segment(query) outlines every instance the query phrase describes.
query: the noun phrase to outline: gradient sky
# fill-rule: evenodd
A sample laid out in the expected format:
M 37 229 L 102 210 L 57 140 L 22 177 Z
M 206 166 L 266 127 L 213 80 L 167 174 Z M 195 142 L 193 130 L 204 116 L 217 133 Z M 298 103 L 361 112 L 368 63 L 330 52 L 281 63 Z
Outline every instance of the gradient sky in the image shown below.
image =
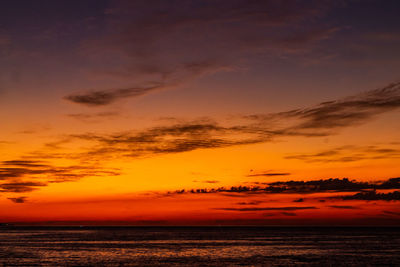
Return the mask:
M 0 222 L 63 224 L 122 224 L 145 225 L 202 224 L 323 225 L 340 224 L 397 225 L 400 221 L 400 141 L 400 31 L 399 2 L 395 0 L 314 1 L 236 0 L 155 0 L 139 1 L 89 0 L 76 1 L 28 0 L 2 1 L 0 20 Z

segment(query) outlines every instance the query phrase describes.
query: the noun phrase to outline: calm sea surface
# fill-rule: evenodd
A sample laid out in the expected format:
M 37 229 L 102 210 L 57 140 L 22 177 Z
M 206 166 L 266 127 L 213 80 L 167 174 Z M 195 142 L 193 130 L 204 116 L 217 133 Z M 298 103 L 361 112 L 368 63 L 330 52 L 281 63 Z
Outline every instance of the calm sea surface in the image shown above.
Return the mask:
M 400 228 L 331 228 L 311 227 L 307 228 L 281 227 L 80 227 L 0 227 L 0 266 L 158 266 L 162 265 L 171 266 L 303 266 L 400 266 Z

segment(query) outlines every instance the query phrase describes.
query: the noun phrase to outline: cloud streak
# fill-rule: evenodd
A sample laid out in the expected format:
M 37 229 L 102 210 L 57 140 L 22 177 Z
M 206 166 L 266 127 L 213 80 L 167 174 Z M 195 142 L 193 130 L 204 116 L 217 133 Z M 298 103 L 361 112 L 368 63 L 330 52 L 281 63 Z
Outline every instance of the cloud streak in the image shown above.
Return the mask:
M 273 172 L 271 173 L 269 172 L 265 173 L 260 173 L 247 175 L 247 177 L 260 177 L 267 176 L 265 177 L 272 176 L 287 176 L 292 174 L 290 173 L 285 173 L 281 172 L 283 173 Z
M 295 136 L 306 137 L 320 137 L 333 135 L 343 128 L 359 125 L 372 119 L 379 114 L 400 108 L 400 83 L 394 83 L 379 89 L 370 91 L 354 96 L 334 101 L 325 102 L 313 107 L 269 114 L 259 114 L 241 117 L 240 123 L 236 122 L 228 126 L 216 122 L 211 119 L 207 119 L 200 121 L 193 120 L 176 124 L 154 127 L 138 131 L 129 131 L 106 135 L 91 133 L 71 135 L 70 138 L 90 141 L 94 145 L 88 150 L 88 155 L 106 158 L 115 154 L 125 157 L 145 157 L 163 154 L 187 152 L 199 149 L 209 149 L 268 142 L 283 138 Z M 371 158 L 400 158 L 400 150 L 393 148 L 387 148 L 376 146 L 366 147 L 342 147 L 313 154 L 299 154 L 285 156 L 289 159 L 297 159 L 310 162 L 317 161 L 336 161 L 347 162 Z M 289 173 L 282 173 L 275 173 L 253 174 L 250 175 L 270 176 L 289 175 Z M 351 155 L 347 155 L 350 150 L 354 149 Z
M 282 181 L 266 183 L 268 186 L 234 186 L 227 188 L 223 187 L 215 188 L 189 189 L 187 190 L 183 189 L 172 192 L 168 192 L 167 195 L 182 194 L 211 194 L 230 193 L 250 195 L 259 194 L 304 194 L 327 193 L 359 192 L 354 195 L 342 196 L 337 196 L 344 200 L 361 199 L 359 200 L 379 199 L 398 200 L 398 192 L 396 191 L 392 193 L 376 193 L 375 190 L 400 189 L 400 178 L 391 178 L 384 181 L 376 182 L 362 182 L 345 178 L 341 179 L 335 178 L 336 179 L 329 178 L 331 179 L 325 179 L 305 181 Z M 304 202 L 304 198 L 294 199 L 294 202 Z M 240 205 L 250 204 L 242 201 Z
M 317 19 L 336 4 L 324 1 L 254 1 L 250 3 L 244 0 L 226 1 L 193 1 L 182 4 L 178 1 L 169 2 L 153 0 L 149 2 L 115 1 L 105 12 L 105 28 L 101 35 L 84 41 L 81 46 L 82 54 L 94 63 L 93 71 L 102 77 L 111 77 L 131 85 L 124 88 L 112 88 L 86 91 L 69 95 L 64 98 L 74 103 L 95 107 L 108 105 L 122 99 L 137 97 L 163 89 L 180 87 L 189 83 L 198 77 L 217 72 L 235 69 L 250 56 L 264 53 L 272 55 L 294 53 L 308 49 L 320 41 L 325 40 L 338 31 L 338 27 L 322 27 L 318 24 L 310 25 L 310 19 Z M 307 30 L 293 29 L 291 22 L 300 24 L 307 21 Z
M 234 211 L 242 211 L 246 212 L 247 211 L 292 211 L 303 210 L 318 209 L 318 208 L 313 206 L 309 206 L 299 207 L 292 206 L 288 207 L 262 207 L 242 208 L 212 208 L 215 210 Z
M 328 136 L 336 133 L 339 129 L 364 123 L 378 114 L 391 111 L 400 107 L 400 83 L 394 83 L 380 89 L 369 91 L 365 93 L 335 101 L 325 102 L 313 107 L 269 114 L 262 114 L 240 117 L 240 123 L 234 122 L 229 125 L 223 125 L 210 119 L 197 120 L 148 128 L 140 131 L 128 131 L 108 134 L 90 133 L 68 135 L 58 142 L 50 142 L 45 153 L 36 152 L 29 156 L 30 161 L 21 159 L 5 161 L 0 164 L 0 181 L 4 180 L 2 191 L 18 192 L 17 191 L 27 192 L 50 183 L 72 181 L 91 176 L 118 175 L 119 170 L 109 170 L 99 167 L 97 162 L 118 158 L 136 158 L 151 157 L 163 154 L 183 153 L 201 149 L 211 149 L 263 143 L 293 136 L 312 137 Z M 329 181 L 306 181 L 276 184 L 270 184 L 267 188 L 246 187 L 213 189 L 217 192 L 234 193 L 238 192 L 261 193 L 298 192 L 302 193 L 332 190 L 346 190 L 379 189 L 376 185 L 336 179 Z M 367 157 L 372 158 L 399 157 L 399 149 L 376 146 L 369 146 L 364 148 L 355 148 L 364 151 L 364 155 L 341 155 L 354 147 L 344 147 L 309 155 L 305 154 L 286 157 L 308 161 L 327 161 L 331 160 L 348 161 L 360 160 Z M 58 153 L 61 143 L 83 141 L 88 142 L 83 151 L 67 153 Z M 62 158 L 83 161 L 76 165 L 60 167 L 42 161 L 42 159 Z M 281 176 L 290 174 L 282 172 L 250 174 L 260 176 Z M 33 186 L 17 185 L 26 182 L 39 182 L 44 184 Z M 201 189 L 202 194 L 210 191 Z M 397 184 L 391 188 L 398 189 Z
M 345 205 L 330 205 L 332 206 L 328 206 L 328 207 L 336 209 L 358 209 L 358 207 L 351 206 Z
M 139 87 L 119 89 L 113 89 L 93 91 L 85 93 L 76 94 L 72 94 L 65 97 L 66 100 L 79 104 L 83 104 L 89 106 L 101 106 L 110 104 L 116 101 L 117 99 L 131 97 L 136 97 L 144 95 L 150 92 L 164 88 L 165 86 L 161 85 L 157 85 L 145 87 Z
M 20 204 L 25 203 L 27 198 L 28 197 L 18 197 L 14 198 L 8 198 L 9 200 L 15 203 Z
M 400 146 L 391 143 L 390 147 L 386 146 L 378 146 L 374 145 L 366 146 L 344 146 L 322 151 L 316 153 L 300 154 L 294 154 L 284 157 L 287 159 L 295 159 L 311 163 L 321 162 L 322 163 L 335 162 L 339 162 L 344 163 L 371 159 L 369 160 L 387 159 L 391 158 L 393 159 L 400 158 Z
M 361 192 L 351 196 L 345 196 L 341 198 L 344 200 L 364 200 L 371 201 L 375 200 L 392 201 L 399 201 L 400 199 L 400 191 L 396 191 L 387 193 L 379 193 L 375 191 L 370 191 L 368 192 Z
M 12 182 L 4 183 L 0 184 L 0 192 L 22 193 L 30 192 L 36 190 L 40 187 L 47 186 L 47 183 L 39 182 L 34 182 L 28 181 L 30 182 Z
M 86 177 L 97 176 L 112 176 L 119 175 L 119 170 L 102 168 L 95 166 L 84 166 L 80 165 L 62 166 L 56 166 L 44 161 L 32 160 L 21 160 L 16 160 L 0 161 L 0 192 L 11 193 L 20 193 L 31 192 L 37 190 L 41 187 L 45 187 L 52 183 L 56 183 L 76 181 Z
M 81 113 L 67 114 L 68 117 L 76 119 L 81 121 L 84 122 L 92 123 L 93 122 L 98 122 L 103 119 L 110 119 L 118 116 L 120 114 L 117 112 L 99 112 L 97 113 Z

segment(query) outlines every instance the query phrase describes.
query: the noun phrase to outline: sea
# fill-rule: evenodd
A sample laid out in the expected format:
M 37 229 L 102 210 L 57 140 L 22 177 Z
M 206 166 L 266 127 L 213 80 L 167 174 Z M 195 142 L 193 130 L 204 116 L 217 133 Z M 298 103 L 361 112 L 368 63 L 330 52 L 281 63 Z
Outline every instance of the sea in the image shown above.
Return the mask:
M 46 227 L 18 227 L 0 226 L 0 266 L 400 266 L 400 228 L 394 227 L 228 227 L 224 226 L 202 227 Z

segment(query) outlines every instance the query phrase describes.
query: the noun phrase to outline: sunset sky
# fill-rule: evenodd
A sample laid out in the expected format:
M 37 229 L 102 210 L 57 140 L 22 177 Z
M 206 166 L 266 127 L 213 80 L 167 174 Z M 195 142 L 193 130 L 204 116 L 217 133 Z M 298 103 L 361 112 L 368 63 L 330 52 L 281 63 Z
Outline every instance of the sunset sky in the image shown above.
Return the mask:
M 400 219 L 400 102 L 400 2 L 396 0 L 314 0 L 148 0 L 144 1 L 92 0 L 70 1 L 36 0 L 5 0 L 0 11 L 0 222 L 54 224 L 204 225 L 399 225 Z

